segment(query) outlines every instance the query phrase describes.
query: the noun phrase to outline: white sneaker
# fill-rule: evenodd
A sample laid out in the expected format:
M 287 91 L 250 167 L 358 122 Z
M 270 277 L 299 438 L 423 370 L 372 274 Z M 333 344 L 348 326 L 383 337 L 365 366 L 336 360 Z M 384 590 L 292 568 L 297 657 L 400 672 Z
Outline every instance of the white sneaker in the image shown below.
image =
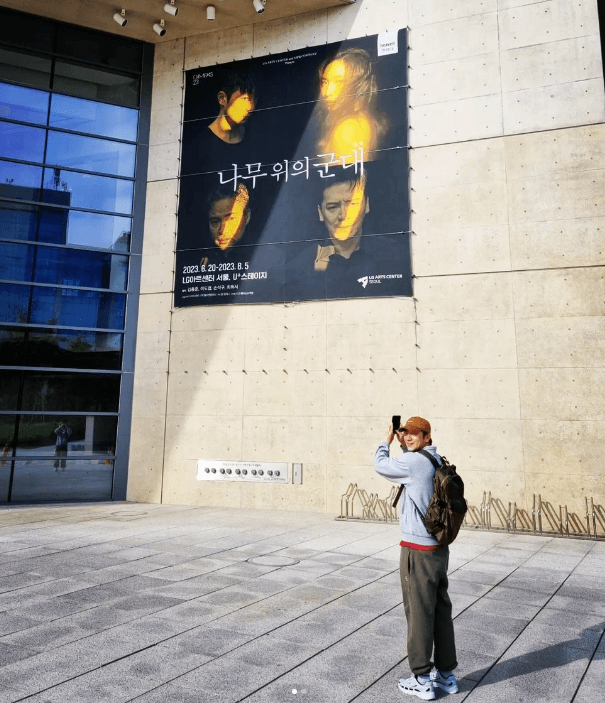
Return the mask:
M 407 694 L 414 695 L 424 700 L 431 700 L 435 699 L 435 693 L 432 678 L 424 682 L 419 681 L 415 675 L 413 675 L 407 679 L 399 679 L 398 686 L 399 690 Z
M 453 694 L 458 692 L 457 680 L 455 675 L 451 672 L 446 678 L 439 670 L 431 671 L 430 677 L 433 684 L 449 694 Z

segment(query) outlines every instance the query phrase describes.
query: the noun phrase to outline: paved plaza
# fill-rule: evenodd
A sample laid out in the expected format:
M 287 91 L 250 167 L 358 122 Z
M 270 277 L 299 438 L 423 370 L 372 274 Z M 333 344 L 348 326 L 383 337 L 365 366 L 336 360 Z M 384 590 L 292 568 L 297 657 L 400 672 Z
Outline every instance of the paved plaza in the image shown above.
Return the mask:
M 335 521 L 330 515 L 120 503 L 97 503 L 47 506 L 4 507 L 0 512 L 0 703 L 28 700 L 32 703 L 134 702 L 140 703 L 325 703 L 365 703 L 418 700 L 397 691 L 397 679 L 409 675 L 405 654 L 406 629 L 398 578 L 399 532 L 397 525 Z M 450 592 L 454 606 L 461 692 L 450 697 L 451 702 L 486 703 L 528 701 L 591 703 L 603 700 L 605 685 L 605 542 L 600 542 L 464 530 L 451 548 Z

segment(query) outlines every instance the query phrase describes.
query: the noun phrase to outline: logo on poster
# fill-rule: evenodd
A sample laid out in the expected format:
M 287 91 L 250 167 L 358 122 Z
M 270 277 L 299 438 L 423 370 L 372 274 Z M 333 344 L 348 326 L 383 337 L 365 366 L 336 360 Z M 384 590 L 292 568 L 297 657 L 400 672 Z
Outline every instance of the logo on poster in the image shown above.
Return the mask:
M 404 274 L 375 274 L 377 275 L 364 276 L 356 280 L 363 286 L 364 290 L 368 284 L 379 284 L 385 279 L 402 279 Z
M 192 84 L 195 86 L 199 85 L 200 79 L 210 78 L 213 77 L 213 72 L 208 72 L 206 73 L 200 74 L 196 74 L 192 76 Z

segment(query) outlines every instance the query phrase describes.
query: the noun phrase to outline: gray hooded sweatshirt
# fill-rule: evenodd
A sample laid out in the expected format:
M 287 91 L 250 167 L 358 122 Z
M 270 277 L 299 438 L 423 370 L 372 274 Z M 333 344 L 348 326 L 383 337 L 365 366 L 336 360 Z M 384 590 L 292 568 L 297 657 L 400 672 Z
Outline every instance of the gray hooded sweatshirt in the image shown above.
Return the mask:
M 404 490 L 399 504 L 401 508 L 400 523 L 403 541 L 426 546 L 438 545 L 438 541 L 428 533 L 422 520 L 433 494 L 433 479 L 435 471 L 429 459 L 417 452 L 403 452 L 400 457 L 390 458 L 390 446 L 385 442 L 379 445 L 375 454 L 375 470 L 382 476 L 395 483 L 403 484 Z M 441 457 L 437 454 L 436 447 L 430 445 L 423 448 L 441 463 Z

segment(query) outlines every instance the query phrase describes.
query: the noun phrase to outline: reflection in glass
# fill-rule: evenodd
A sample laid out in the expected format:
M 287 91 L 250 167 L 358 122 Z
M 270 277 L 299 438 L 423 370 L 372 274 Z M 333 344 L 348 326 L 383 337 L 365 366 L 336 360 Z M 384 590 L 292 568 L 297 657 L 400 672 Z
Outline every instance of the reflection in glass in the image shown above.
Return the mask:
M 94 500 L 110 500 L 112 494 L 113 472 L 113 459 L 71 459 L 68 454 L 65 464 L 65 469 L 54 470 L 54 461 L 50 459 L 38 459 L 34 457 L 14 461 L 14 474 L 11 497 L 11 501 Z
M 48 89 L 50 85 L 51 59 L 38 56 L 34 56 L 17 51 L 0 48 L 0 79 Z
M 28 282 L 32 280 L 32 273 L 33 257 L 34 251 L 32 246 L 21 244 L 17 244 L 0 241 L 0 260 L 3 262 L 0 276 L 6 280 L 20 281 L 24 281 Z
M 138 110 L 61 95 L 55 93 L 52 97 L 49 125 L 53 127 L 131 141 L 136 141 L 138 121 Z
M 11 458 L 13 454 L 15 421 L 17 416 L 11 415 L 0 415 L 0 501 L 8 501 L 8 493 L 12 464 Z
M 17 407 L 18 396 L 19 392 L 20 374 L 16 373 L 13 371 L 0 371 L 0 410 L 12 410 Z
M 0 161 L 0 197 L 25 200 L 38 200 L 40 190 L 42 174 L 42 169 L 38 167 L 6 161 Z M 1 229 L 4 237 L 4 229 Z
M 124 69 L 129 72 L 140 72 L 142 63 L 142 42 L 134 41 L 118 36 L 101 33 L 81 27 L 76 27 L 72 25 L 57 25 L 57 45 L 56 50 L 58 54 L 106 66 Z
M 4 284 L 0 284 L 0 321 L 7 322 L 16 322 L 23 323 L 27 322 L 30 291 L 30 286 Z
M 140 80 L 134 77 L 121 75 L 101 68 L 94 68 L 65 61 L 56 60 L 53 89 L 57 92 L 98 101 L 113 103 L 129 107 L 137 107 L 139 103 L 139 88 Z
M 131 219 L 127 217 L 111 216 L 94 213 L 57 209 L 43 208 L 41 212 L 38 241 L 52 243 L 101 248 L 110 250 L 127 252 L 129 248 L 131 225 Z
M 63 411 L 67 409 L 78 412 L 117 412 L 120 382 L 120 376 L 116 374 L 94 374 L 59 372 L 24 372 L 24 378 L 22 402 L 22 410 L 36 411 L 41 414 L 52 411 Z
M 33 290 L 30 322 L 37 324 L 123 330 L 124 324 L 125 304 L 126 294 L 103 293 L 73 289 L 49 288 L 36 286 Z
M 42 162 L 44 153 L 45 130 L 40 128 L 29 127 L 21 125 L 0 121 L 0 157 L 4 157 L 29 161 Z
M 27 14 L 20 13 L 2 8 L 0 18 L 0 43 L 14 45 L 48 53 L 53 50 L 55 33 L 53 24 L 47 20 Z
M 13 453 L 15 425 L 16 415 L 0 415 L 0 467 L 6 466 L 7 459 L 11 457 Z
M 3 236 L 10 239 L 31 240 L 35 239 L 37 216 L 37 208 L 27 205 L 23 205 L 16 203 L 0 202 L 0 232 L 2 232 Z M 0 192 L 3 190 L 0 185 Z
M 117 417 L 71 415 L 21 415 L 18 432 L 18 440 L 15 448 L 17 456 L 53 455 L 56 445 L 67 438 L 67 457 L 75 458 L 92 454 L 106 454 L 113 455 L 115 451 L 117 422 Z M 64 427 L 58 427 L 61 422 Z
M 88 246 L 127 252 L 130 246 L 130 236 L 132 224 L 130 218 L 122 217 L 115 217 L 92 213 L 73 211 L 69 217 L 68 243 L 74 245 Z
M 42 195 L 44 201 L 63 204 L 70 204 L 75 207 L 85 208 L 130 215 L 132 208 L 133 188 L 134 182 L 112 178 L 66 171 L 60 171 L 59 179 L 56 172 L 60 169 L 46 169 L 44 176 L 45 188 Z M 64 199 L 69 201 L 64 203 Z
M 17 327 L 0 327 L 0 365 L 27 365 L 22 362 L 26 357 L 25 353 L 26 329 Z
M 37 251 L 34 278 L 36 282 L 95 288 L 105 288 L 122 291 L 126 289 L 128 262 L 128 257 L 98 252 L 94 252 L 82 250 L 58 249 L 50 247 L 39 247 Z
M 31 366 L 41 366 L 45 367 L 120 370 L 121 364 L 123 335 L 119 333 L 91 332 L 77 330 L 10 327 L 0 327 L 0 365 Z
M 42 124 L 46 124 L 48 112 L 49 93 L 35 90 L 23 87 L 0 83 L 0 116 L 13 120 Z
M 40 218 L 37 241 L 61 244 L 67 244 L 66 237 L 68 224 L 69 210 L 60 209 L 54 210 L 41 208 L 40 213 Z
M 49 131 L 46 159 L 47 163 L 74 168 L 120 176 L 129 177 L 134 177 L 135 156 L 136 146 L 102 139 Z

